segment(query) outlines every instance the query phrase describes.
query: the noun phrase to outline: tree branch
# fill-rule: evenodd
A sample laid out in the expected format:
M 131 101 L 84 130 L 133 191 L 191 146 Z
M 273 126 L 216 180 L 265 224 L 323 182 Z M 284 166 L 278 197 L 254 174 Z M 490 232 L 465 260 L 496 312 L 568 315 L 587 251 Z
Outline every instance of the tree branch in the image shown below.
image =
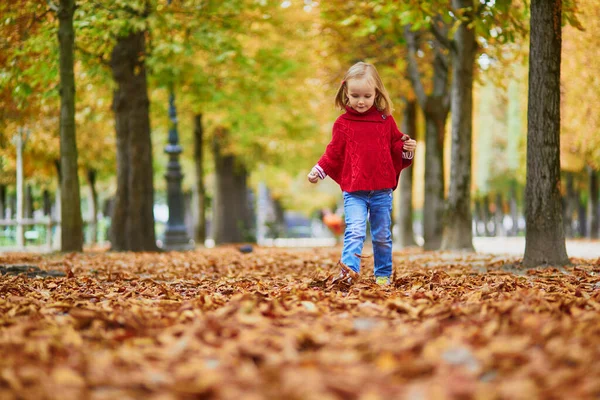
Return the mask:
M 474 16 L 476 17 L 480 17 L 482 14 L 484 9 L 487 8 L 487 4 L 485 1 L 484 3 L 480 3 L 476 10 L 475 9 Z
M 447 75 L 448 74 L 450 67 L 448 57 L 438 48 L 440 47 L 435 46 L 434 48 L 434 52 L 437 58 L 438 57 L 441 64 L 441 68 L 442 66 L 445 71 Z
M 133 16 L 146 17 L 148 16 L 150 11 L 149 7 L 145 7 L 145 10 L 139 11 L 132 7 L 126 4 L 124 4 L 118 7 L 112 8 L 103 4 L 102 1 L 94 1 L 91 5 L 97 9 L 102 9 L 108 11 L 112 13 L 120 11 L 127 13 Z
M 110 62 L 104 59 L 102 55 L 100 54 L 96 54 L 76 45 L 75 44 L 75 49 L 85 55 L 93 59 L 97 59 L 100 63 L 100 64 L 105 66 L 110 67 Z
M 59 10 L 59 6 L 57 4 L 50 0 L 47 1 L 49 9 L 55 12 L 58 12 Z
M 448 37 L 443 34 L 437 26 L 435 22 L 430 25 L 430 30 L 436 39 L 441 45 L 450 50 L 452 50 L 451 49 L 453 45 L 452 41 L 448 39 Z
M 436 16 L 434 19 L 432 24 L 430 24 L 430 30 L 432 34 L 433 34 L 435 38 L 442 46 L 451 51 L 455 51 L 456 50 L 454 41 L 448 37 L 449 29 L 440 17 Z M 438 24 L 442 24 L 441 28 Z
M 418 102 L 421 108 L 425 109 L 427 98 L 424 87 L 421 80 L 418 64 L 415 56 L 418 47 L 417 44 L 416 33 L 412 31 L 408 25 L 404 27 L 404 34 L 407 44 L 408 50 L 407 54 L 408 68 L 408 77 L 412 84 Z

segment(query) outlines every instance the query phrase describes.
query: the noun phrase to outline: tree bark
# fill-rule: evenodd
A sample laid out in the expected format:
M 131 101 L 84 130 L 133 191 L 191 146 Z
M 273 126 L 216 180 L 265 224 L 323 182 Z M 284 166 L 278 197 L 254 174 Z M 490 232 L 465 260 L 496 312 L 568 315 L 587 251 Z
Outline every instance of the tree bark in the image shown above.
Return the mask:
M 405 247 L 416 246 L 416 242 L 414 238 L 413 225 L 413 213 L 412 198 L 414 169 L 412 165 L 404 170 L 400 177 L 400 188 L 398 208 L 398 220 L 397 220 L 399 236 L 398 241 L 399 246 L 403 248 Z M 416 126 L 416 114 L 417 106 L 415 100 L 405 100 L 404 116 L 401 129 L 403 133 L 407 134 L 412 138 L 416 138 L 417 131 Z
M 225 152 L 228 131 L 224 128 L 217 128 L 214 133 L 213 144 L 213 154 L 215 162 L 215 194 L 213 204 L 213 238 L 216 244 L 244 242 L 247 237 L 246 233 L 247 209 L 247 172 L 244 166 L 236 162 L 236 157 Z
M 78 156 L 76 142 L 75 113 L 74 47 L 75 32 L 73 26 L 73 19 L 75 8 L 75 0 L 60 0 L 58 13 L 59 25 L 58 33 L 60 45 L 60 89 L 61 103 L 60 126 L 60 155 L 62 175 L 61 184 L 61 192 L 69 194 L 61 197 L 61 251 L 83 251 L 83 225 L 80 200 L 80 188 L 78 176 Z
M 96 244 L 97 240 L 97 230 L 98 222 L 97 218 L 98 212 L 98 196 L 95 184 L 96 184 L 96 177 L 97 173 L 95 169 L 92 168 L 87 170 L 87 177 L 89 188 L 89 201 L 88 201 L 90 212 L 89 226 L 90 234 L 90 244 Z
M 562 0 L 532 0 L 531 4 L 528 109 L 527 172 L 526 185 L 526 243 L 523 263 L 525 267 L 534 267 L 542 265 L 565 265 L 569 263 L 566 248 L 562 217 L 560 190 L 560 91 L 561 35 Z
M 153 211 L 154 199 L 152 153 L 150 133 L 149 105 L 145 64 L 145 32 L 132 32 L 127 36 L 118 38 L 112 53 L 111 62 L 113 77 L 117 86 L 113 98 L 113 109 L 115 113 L 115 122 L 117 141 L 117 190 L 111 228 L 111 245 L 113 250 L 142 251 L 157 251 Z
M 588 178 L 589 180 L 589 199 L 588 203 L 589 213 L 589 237 L 595 239 L 599 238 L 600 234 L 600 199 L 598 171 L 587 165 Z
M 196 195 L 195 197 L 197 201 L 195 205 L 196 212 L 195 214 L 197 217 L 195 223 L 194 237 L 195 243 L 202 245 L 205 243 L 206 237 L 206 213 L 205 209 L 206 197 L 204 182 L 204 149 L 203 145 L 204 139 L 204 132 L 202 122 L 202 114 L 196 114 L 194 118 L 194 159 L 196 175 L 196 183 L 195 187 Z
M 473 76 L 476 48 L 475 32 L 471 25 L 473 0 L 452 0 L 452 5 L 456 10 L 465 12 L 463 16 L 469 20 L 462 22 L 456 31 L 451 50 L 452 62 L 452 84 L 451 99 L 452 121 L 452 136 L 450 182 L 449 195 L 444 217 L 444 229 L 441 248 L 447 250 L 463 249 L 474 251 L 472 240 L 471 185 L 472 122 L 473 100 Z

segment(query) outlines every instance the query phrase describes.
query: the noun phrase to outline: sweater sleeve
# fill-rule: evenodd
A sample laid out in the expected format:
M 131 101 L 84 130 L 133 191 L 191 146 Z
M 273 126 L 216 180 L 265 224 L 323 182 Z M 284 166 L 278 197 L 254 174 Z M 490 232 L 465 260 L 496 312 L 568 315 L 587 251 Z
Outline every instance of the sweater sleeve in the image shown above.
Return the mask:
M 392 131 L 391 135 L 392 137 L 391 141 L 392 143 L 391 148 L 392 158 L 396 175 L 398 178 L 401 171 L 411 165 L 413 160 L 414 152 L 404 151 L 404 143 L 401 139 L 405 136 L 408 136 L 399 131 L 399 130 L 394 119 L 390 116 L 391 121 L 390 122 Z
M 343 125 L 338 122 L 333 125 L 332 138 L 325 151 L 325 152 L 319 160 L 318 164 L 326 175 L 330 176 L 333 180 L 339 184 L 341 184 L 341 180 L 345 158 L 346 135 L 346 131 Z

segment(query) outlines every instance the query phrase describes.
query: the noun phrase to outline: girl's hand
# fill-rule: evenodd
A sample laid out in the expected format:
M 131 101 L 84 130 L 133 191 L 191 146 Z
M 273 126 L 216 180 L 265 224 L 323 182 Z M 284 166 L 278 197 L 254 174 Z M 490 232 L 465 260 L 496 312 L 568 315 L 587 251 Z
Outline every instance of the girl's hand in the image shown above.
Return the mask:
M 403 150 L 406 151 L 413 152 L 415 151 L 417 146 L 417 142 L 413 139 L 409 139 L 405 141 L 404 142 Z
M 317 183 L 319 179 L 319 177 L 318 173 L 315 168 L 313 168 L 307 177 L 308 177 L 308 181 L 314 184 L 315 183 Z

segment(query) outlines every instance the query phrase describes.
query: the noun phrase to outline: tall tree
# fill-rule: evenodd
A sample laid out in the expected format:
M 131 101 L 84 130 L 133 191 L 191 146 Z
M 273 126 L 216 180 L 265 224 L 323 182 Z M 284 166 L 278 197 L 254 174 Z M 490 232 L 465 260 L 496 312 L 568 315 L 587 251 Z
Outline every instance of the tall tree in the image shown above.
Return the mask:
M 95 245 L 97 241 L 98 225 L 98 195 L 96 185 L 97 175 L 97 171 L 92 168 L 88 168 L 86 172 L 89 189 L 88 205 L 89 211 L 89 222 L 88 226 L 90 231 L 90 243 Z
M 202 121 L 202 114 L 199 113 L 194 116 L 194 154 L 195 176 L 196 183 L 194 187 L 196 192 L 196 203 L 195 205 L 197 217 L 195 223 L 194 241 L 197 244 L 203 245 L 206 238 L 206 213 L 205 209 L 206 197 L 204 181 L 204 131 Z
M 423 211 L 423 226 L 424 246 L 425 250 L 437 250 L 441 244 L 443 228 L 444 196 L 444 164 L 443 151 L 446 122 L 450 107 L 450 97 L 448 81 L 449 74 L 447 57 L 438 41 L 432 40 L 429 45 L 434 47 L 434 55 L 431 64 L 432 73 L 430 86 L 431 90 L 427 93 L 423 84 L 416 55 L 421 49 L 420 33 L 405 28 L 405 37 L 408 49 L 408 75 L 420 107 L 424 110 L 425 120 L 425 187 Z
M 563 226 L 560 187 L 560 77 L 562 30 L 562 0 L 532 0 L 531 5 L 528 116 L 527 165 L 526 192 L 526 243 L 523 263 L 527 268 L 542 265 L 564 265 L 569 263 L 566 248 Z
M 112 52 L 111 67 L 114 79 L 117 86 L 114 93 L 113 106 L 115 114 L 117 142 L 117 190 L 111 230 L 111 245 L 114 250 L 151 251 L 157 250 L 153 216 L 154 195 L 152 157 L 152 148 L 150 136 L 149 104 L 145 63 L 146 41 L 146 31 L 141 31 L 132 31 L 118 38 Z
M 462 249 L 473 250 L 472 237 L 471 188 L 471 162 L 473 95 L 473 73 L 477 44 L 475 38 L 475 30 L 472 26 L 473 18 L 473 0 L 452 0 L 452 4 L 460 21 L 450 47 L 452 62 L 452 88 L 451 92 L 452 130 L 450 185 L 444 220 L 444 228 L 441 249 Z
M 5 218 L 5 213 L 7 202 L 7 186 L 4 184 L 0 183 L 0 220 L 6 219 Z
M 230 243 L 239 243 L 247 240 L 248 220 L 247 181 L 248 173 L 244 164 L 233 154 L 227 150 L 230 139 L 227 128 L 219 127 L 214 132 L 212 149 L 215 165 L 215 192 L 213 204 L 213 238 L 217 244 Z
M 452 166 L 450 172 L 450 191 L 445 223 L 445 230 L 443 244 L 444 248 L 465 248 L 472 249 L 470 200 L 471 174 L 472 90 L 476 54 L 483 48 L 488 59 L 492 59 L 496 53 L 500 59 L 503 55 L 500 44 L 515 40 L 515 32 L 522 31 L 521 19 L 523 7 L 510 0 L 506 1 L 491 1 L 453 0 L 449 6 L 448 1 L 431 0 L 426 2 L 409 0 L 402 2 L 389 2 L 381 0 L 369 2 L 377 11 L 377 15 L 381 18 L 366 22 L 367 26 L 384 29 L 389 23 L 386 14 L 397 15 L 401 25 L 410 25 L 413 31 L 431 32 L 435 37 L 435 41 L 428 40 L 429 48 L 435 49 L 441 44 L 452 54 L 452 107 L 458 110 L 452 110 Z M 442 245 L 442 225 L 436 226 L 436 221 L 441 221 L 441 215 L 425 210 L 433 207 L 427 204 L 428 200 L 440 203 L 433 192 L 425 194 L 424 214 L 424 233 L 430 232 L 431 240 L 425 240 L 427 248 L 436 248 Z M 431 146 L 436 144 L 427 142 L 429 136 L 426 136 L 426 160 Z M 411 46 L 410 31 L 406 33 L 406 40 L 409 50 Z M 476 37 L 485 45 L 477 46 Z M 423 56 L 425 51 L 421 50 L 419 56 Z M 444 108 L 436 107 L 441 113 Z M 426 177 L 426 193 L 428 186 Z
M 588 205 L 589 223 L 589 237 L 596 239 L 600 237 L 600 198 L 599 175 L 598 171 L 590 166 L 585 167 L 588 175 L 589 195 Z
M 598 184 L 598 171 L 600 167 L 600 136 L 597 132 L 600 128 L 600 116 L 596 110 L 596 105 L 600 99 L 600 85 L 591 83 L 596 81 L 600 75 L 600 64 L 595 62 L 596 54 L 589 50 L 600 46 L 600 38 L 597 33 L 600 28 L 600 4 L 593 0 L 579 0 L 574 4 L 570 2 L 564 2 L 563 7 L 571 6 L 571 10 L 563 9 L 564 18 L 570 23 L 563 30 L 561 70 L 562 79 L 561 84 L 561 168 L 575 171 L 586 169 L 589 192 L 588 205 L 587 230 L 589 236 L 595 238 L 599 237 L 600 214 Z
M 75 90 L 74 67 L 74 42 L 75 34 L 73 26 L 73 19 L 75 8 L 75 0 L 61 0 L 58 11 L 59 27 L 58 33 L 60 45 L 60 87 L 61 101 L 60 124 L 60 154 L 62 175 L 61 182 L 61 192 L 65 194 L 61 198 L 61 251 L 83 251 L 83 226 L 81 213 L 79 180 L 78 175 L 76 135 L 75 126 Z

